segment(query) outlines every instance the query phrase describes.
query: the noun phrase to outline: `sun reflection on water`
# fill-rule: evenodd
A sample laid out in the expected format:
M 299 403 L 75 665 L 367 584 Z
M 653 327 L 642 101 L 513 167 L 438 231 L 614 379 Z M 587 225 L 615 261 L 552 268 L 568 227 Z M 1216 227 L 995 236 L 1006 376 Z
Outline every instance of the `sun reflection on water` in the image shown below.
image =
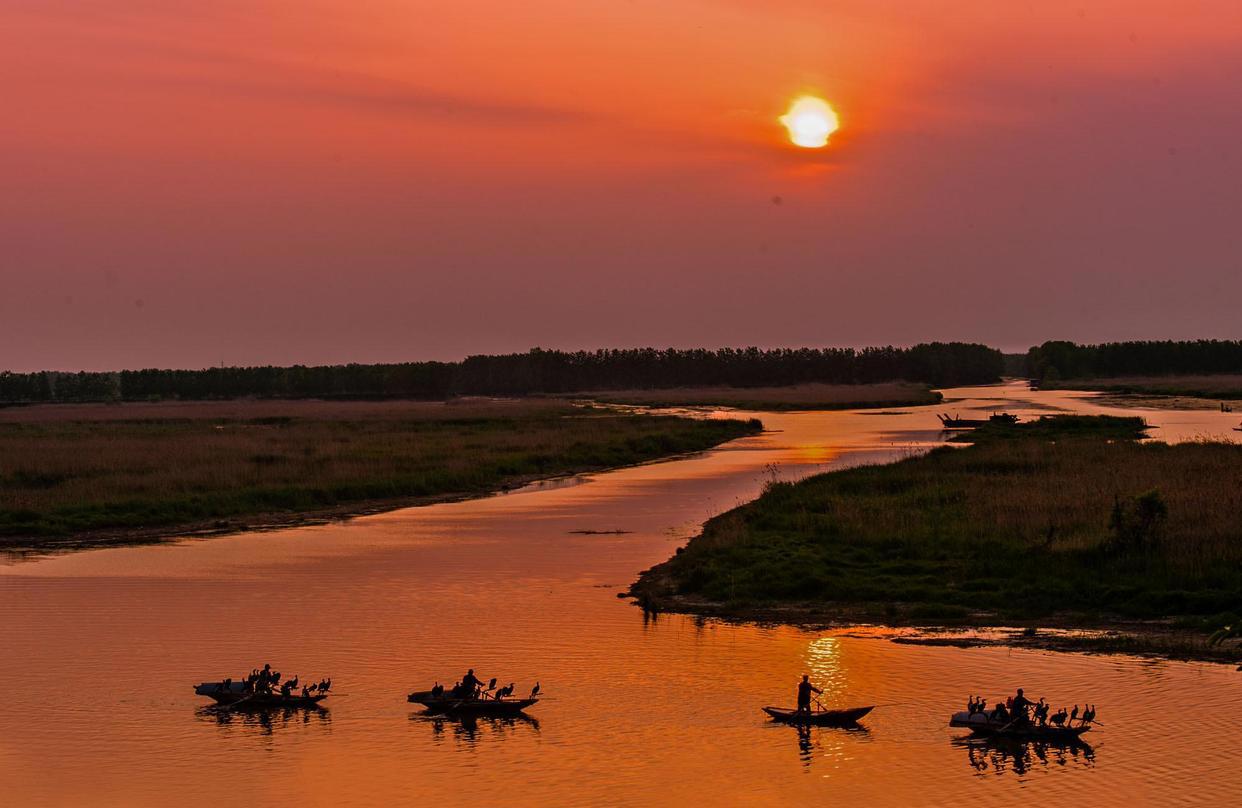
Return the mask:
M 841 657 L 841 649 L 839 637 L 825 636 L 814 640 L 809 644 L 806 657 L 808 672 L 813 683 L 823 691 L 821 699 L 828 703 L 846 690 L 846 676 Z

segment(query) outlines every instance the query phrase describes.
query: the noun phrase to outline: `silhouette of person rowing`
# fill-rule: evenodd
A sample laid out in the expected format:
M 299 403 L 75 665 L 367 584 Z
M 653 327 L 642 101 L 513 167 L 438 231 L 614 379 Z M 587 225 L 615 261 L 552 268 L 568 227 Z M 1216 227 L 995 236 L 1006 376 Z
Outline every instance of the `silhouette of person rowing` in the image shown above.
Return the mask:
M 797 692 L 797 712 L 802 713 L 809 713 L 811 703 L 812 693 L 817 694 L 822 694 L 822 691 L 809 682 L 809 675 L 804 674 L 798 685 Z

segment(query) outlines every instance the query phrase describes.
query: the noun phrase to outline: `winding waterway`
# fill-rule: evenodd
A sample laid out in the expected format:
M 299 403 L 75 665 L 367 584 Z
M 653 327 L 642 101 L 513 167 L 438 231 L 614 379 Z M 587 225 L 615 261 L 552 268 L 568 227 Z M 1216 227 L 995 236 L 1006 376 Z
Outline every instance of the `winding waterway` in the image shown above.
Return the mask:
M 946 405 L 889 412 L 759 413 L 770 431 L 701 455 L 595 475 L 483 499 L 396 511 L 329 525 L 3 562 L 0 576 L 0 804 L 123 806 L 490 804 L 573 805 L 713 804 L 996 805 L 1230 805 L 1242 802 L 1242 768 L 1236 759 L 1242 718 L 1242 674 L 1227 666 L 991 648 L 966 649 L 895 644 L 858 630 L 816 631 L 665 616 L 652 620 L 617 596 L 643 569 L 668 557 L 707 517 L 754 497 L 766 480 L 897 458 L 941 442 L 935 411 L 1111 412 L 1080 393 L 1034 392 L 1012 385 L 946 391 Z M 1018 686 L 1067 704 L 1095 701 L 1102 720 L 1090 751 L 1028 747 L 1018 752 L 965 742 L 945 723 L 970 692 L 999 696 Z M 193 683 L 242 673 L 267 660 L 287 675 L 335 680 L 328 711 L 259 717 L 204 710 Z M 424 717 L 404 700 L 406 692 L 453 680 L 470 667 L 525 690 L 538 680 L 548 697 L 530 711 L 531 720 L 464 723 Z M 859 731 L 819 729 L 806 733 L 767 722 L 759 707 L 791 702 L 793 685 L 804 670 L 820 683 L 833 704 L 881 704 Z M 1238 416 L 1212 411 L 1126 410 L 1147 417 L 1164 441 L 1229 436 Z

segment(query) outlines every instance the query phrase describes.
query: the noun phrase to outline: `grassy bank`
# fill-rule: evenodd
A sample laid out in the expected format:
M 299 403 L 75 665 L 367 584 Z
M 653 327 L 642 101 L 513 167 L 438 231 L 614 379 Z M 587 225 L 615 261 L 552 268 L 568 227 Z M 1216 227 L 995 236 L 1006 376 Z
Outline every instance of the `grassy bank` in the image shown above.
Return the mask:
M 224 529 L 293 516 L 374 509 L 377 505 L 483 493 L 538 478 L 615 467 L 705 448 L 761 429 L 759 423 L 602 413 L 555 401 L 479 401 L 460 403 L 275 401 L 39 406 L 0 410 L 0 546 L 43 547 L 64 540 L 121 541 L 188 526 Z
M 1242 374 L 1141 376 L 1106 378 L 1072 379 L 1044 382 L 1041 386 L 1047 389 L 1059 389 L 1097 391 L 1120 394 L 1162 396 L 1220 400 L 1242 400 Z
M 1184 628 L 1201 629 L 1231 621 L 1228 613 L 1242 609 L 1242 445 L 1138 443 L 1140 420 L 1059 416 L 1023 426 L 980 430 L 972 446 L 941 449 L 891 465 L 867 467 L 820 475 L 795 484 L 775 483 L 756 501 L 716 517 L 671 560 L 645 573 L 632 592 L 654 607 L 778 618 L 810 613 L 897 623 L 993 625 L 1011 623 L 1102 625 L 1115 620 L 1176 619 Z
M 942 396 L 925 384 L 901 382 L 870 384 L 801 384 L 778 387 L 691 387 L 655 390 L 623 390 L 584 394 L 597 401 L 612 403 L 662 407 L 704 407 L 721 406 L 752 410 L 825 410 L 926 405 L 940 403 Z

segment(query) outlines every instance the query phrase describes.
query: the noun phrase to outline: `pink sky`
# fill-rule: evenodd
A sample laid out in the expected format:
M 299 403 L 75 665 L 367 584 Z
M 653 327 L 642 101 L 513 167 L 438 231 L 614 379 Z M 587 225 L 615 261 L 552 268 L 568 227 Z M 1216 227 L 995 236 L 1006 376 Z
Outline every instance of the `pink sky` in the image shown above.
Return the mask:
M 0 370 L 411 360 L 542 347 L 904 344 L 931 339 L 977 340 L 1015 351 L 1046 339 L 1242 338 L 1242 4 L 1235 2 L 833 2 L 826 0 L 415 2 L 408 0 L 7 0 L 0 9 Z M 843 128 L 823 152 L 789 147 L 775 118 L 804 91 L 818 92 L 838 109 Z

